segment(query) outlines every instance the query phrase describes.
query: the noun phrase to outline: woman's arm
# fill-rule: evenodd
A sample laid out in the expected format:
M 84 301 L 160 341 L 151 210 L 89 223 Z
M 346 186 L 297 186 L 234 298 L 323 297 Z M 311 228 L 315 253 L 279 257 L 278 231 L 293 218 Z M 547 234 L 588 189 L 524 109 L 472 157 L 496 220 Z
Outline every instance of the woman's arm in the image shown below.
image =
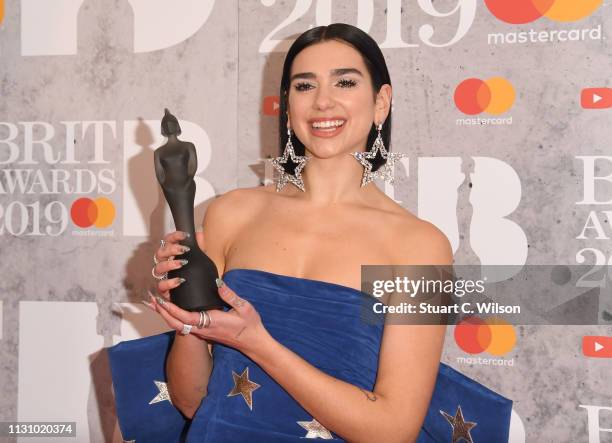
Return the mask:
M 212 359 L 207 341 L 191 335 L 183 336 L 177 333 L 167 360 L 166 368 L 169 392 L 173 405 L 177 408 L 188 418 L 192 418 L 201 403 L 202 398 L 206 395 L 208 382 L 212 368 Z
M 209 342 L 204 339 L 191 335 L 184 336 L 176 332 L 174 341 L 166 363 L 166 368 L 169 393 L 173 403 L 186 417 L 192 418 L 207 392 L 208 381 L 212 370 L 212 359 Z M 203 232 L 196 234 L 199 246 L 215 264 L 220 274 L 222 273 L 225 265 L 225 250 L 228 230 L 232 227 L 226 223 L 222 223 L 226 197 L 222 196 L 212 201 L 208 206 L 203 223 Z M 167 280 L 159 282 L 158 291 L 168 299 L 168 289 L 178 285 L 178 281 Z M 172 248 L 178 246 L 169 244 L 165 248 Z M 157 253 L 163 261 L 163 253 Z M 164 272 L 163 269 L 155 272 L 160 273 Z
M 313 366 L 269 336 L 259 346 L 249 353 L 250 357 L 273 378 L 321 424 L 350 442 L 412 442 L 416 440 L 424 420 L 435 384 L 445 332 L 445 325 L 386 325 L 384 331 L 379 360 L 378 374 L 374 392 L 370 392 L 330 376 Z M 452 263 L 452 252 L 446 237 L 431 225 L 426 236 L 426 248 L 419 256 L 419 263 L 447 265 Z M 409 250 L 414 251 L 416 245 L 412 242 Z

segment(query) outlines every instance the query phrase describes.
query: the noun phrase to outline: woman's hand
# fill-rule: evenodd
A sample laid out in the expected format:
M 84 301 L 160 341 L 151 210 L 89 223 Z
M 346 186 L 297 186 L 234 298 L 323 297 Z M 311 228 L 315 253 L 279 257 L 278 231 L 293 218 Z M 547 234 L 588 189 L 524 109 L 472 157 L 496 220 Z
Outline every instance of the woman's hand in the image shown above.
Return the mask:
M 154 296 L 150 294 L 151 302 L 148 306 L 160 314 L 171 328 L 180 333 L 185 325 L 195 325 L 191 330 L 191 334 L 203 339 L 210 340 L 235 348 L 248 356 L 255 351 L 264 340 L 270 337 L 262 322 L 259 314 L 251 303 L 239 296 L 219 279 L 222 284 L 218 291 L 221 298 L 233 308 L 226 312 L 219 310 L 206 310 L 210 318 L 210 323 L 208 327 L 199 329 L 195 326 L 200 321 L 200 313 L 185 311 L 164 298 Z
M 187 264 L 187 261 L 176 257 L 188 252 L 190 248 L 179 243 L 187 238 L 189 234 L 180 231 L 176 231 L 165 236 L 161 246 L 156 251 L 154 257 L 158 263 L 154 266 L 153 271 L 157 276 L 161 276 L 172 270 L 178 269 Z M 157 292 L 165 298 L 169 299 L 169 291 L 183 283 L 180 278 L 158 280 L 157 287 Z M 196 233 L 198 244 L 202 249 L 203 232 Z

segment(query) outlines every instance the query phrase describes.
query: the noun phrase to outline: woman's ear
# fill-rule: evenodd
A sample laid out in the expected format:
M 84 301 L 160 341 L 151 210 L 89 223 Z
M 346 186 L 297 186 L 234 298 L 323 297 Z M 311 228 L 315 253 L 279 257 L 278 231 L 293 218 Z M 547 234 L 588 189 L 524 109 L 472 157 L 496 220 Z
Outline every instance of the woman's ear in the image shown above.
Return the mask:
M 389 84 L 383 84 L 376 96 L 375 109 L 375 121 L 381 122 L 385 120 L 388 116 L 391 110 L 392 88 Z

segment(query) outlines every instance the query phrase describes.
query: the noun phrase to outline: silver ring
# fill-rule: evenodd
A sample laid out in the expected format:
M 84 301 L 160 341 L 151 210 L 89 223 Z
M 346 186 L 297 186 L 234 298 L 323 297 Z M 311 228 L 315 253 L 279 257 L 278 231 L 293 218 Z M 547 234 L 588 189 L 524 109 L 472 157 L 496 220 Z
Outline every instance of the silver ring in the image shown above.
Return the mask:
M 165 240 L 161 239 L 160 242 L 160 248 L 166 247 L 165 246 L 166 243 Z M 156 253 L 154 253 L 153 258 L 154 263 L 156 266 L 159 262 L 156 256 Z
M 154 272 L 155 270 L 155 266 L 154 266 L 151 271 L 152 276 L 156 279 L 159 280 L 165 280 L 168 278 L 168 274 L 167 272 L 159 276 Z
M 210 315 L 207 311 L 205 311 L 205 315 L 207 319 L 207 321 L 205 323 L 204 328 L 206 328 L 210 327 L 212 321 L 212 317 Z
M 210 314 L 206 311 L 200 311 L 200 319 L 197 326 L 198 329 L 207 328 L 210 326 L 211 320 Z
M 183 324 L 183 327 L 180 333 L 182 334 L 180 335 L 189 335 L 191 331 L 193 326 L 189 324 Z

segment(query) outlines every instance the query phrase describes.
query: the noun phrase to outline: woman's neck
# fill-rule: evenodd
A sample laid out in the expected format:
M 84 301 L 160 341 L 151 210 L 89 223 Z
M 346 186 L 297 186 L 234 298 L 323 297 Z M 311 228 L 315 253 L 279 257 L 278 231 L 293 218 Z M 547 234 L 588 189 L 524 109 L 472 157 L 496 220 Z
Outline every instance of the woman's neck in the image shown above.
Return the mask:
M 311 157 L 302 171 L 302 176 L 306 190 L 298 196 L 315 205 L 322 206 L 349 203 L 358 203 L 362 202 L 378 190 L 375 185 L 371 183 L 362 188 L 361 184 L 363 173 L 363 168 L 351 154 L 344 154 L 329 158 L 319 158 Z

